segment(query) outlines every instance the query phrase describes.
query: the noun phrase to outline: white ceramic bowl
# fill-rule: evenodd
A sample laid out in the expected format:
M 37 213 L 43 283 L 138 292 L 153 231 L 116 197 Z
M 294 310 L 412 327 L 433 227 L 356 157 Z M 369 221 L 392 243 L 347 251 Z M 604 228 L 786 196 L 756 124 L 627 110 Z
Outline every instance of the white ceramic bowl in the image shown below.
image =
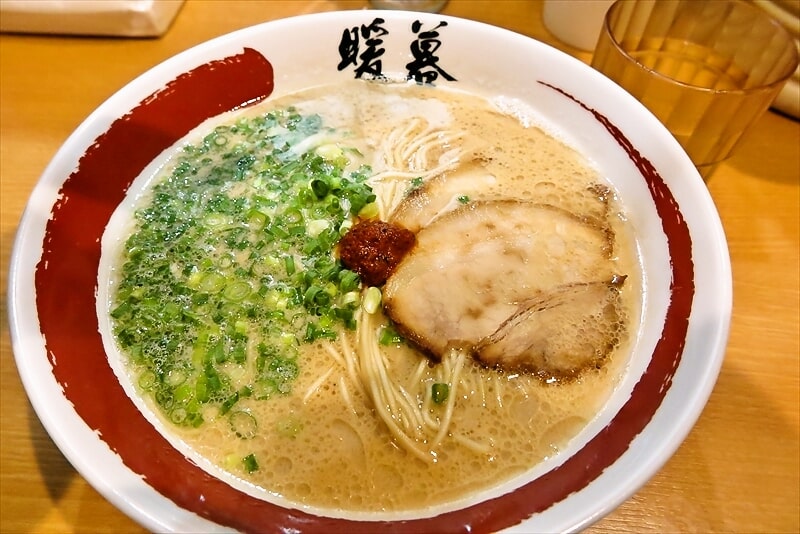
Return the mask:
M 35 410 L 58 447 L 88 481 L 121 510 L 152 531 L 216 531 L 239 530 L 352 532 L 391 531 L 561 531 L 582 529 L 609 512 L 640 488 L 673 454 L 698 417 L 714 385 L 725 352 L 732 299 L 730 266 L 725 238 L 711 198 L 691 162 L 665 128 L 626 92 L 581 62 L 530 38 L 479 23 L 433 14 L 378 11 L 350 11 L 298 17 L 266 23 L 226 35 L 186 51 L 143 74 L 106 101 L 70 137 L 47 168 L 32 195 L 18 231 L 11 264 L 9 306 L 13 345 L 19 372 Z M 517 99 L 533 107 L 547 126 L 586 156 L 612 183 L 638 236 L 646 289 L 641 330 L 623 381 L 594 421 L 561 452 L 528 473 L 486 493 L 464 508 L 376 522 L 318 515 L 261 500 L 231 487 L 183 457 L 146 419 L 126 395 L 109 366 L 99 333 L 95 302 L 100 243 L 106 224 L 132 181 L 151 160 L 203 120 L 236 107 L 312 86 L 355 78 L 362 63 L 343 64 L 343 35 L 356 35 L 363 26 L 378 31 L 382 74 L 403 79 L 408 73 L 416 20 L 424 30 L 438 31 L 437 62 L 424 69 L 438 84 L 480 94 Z

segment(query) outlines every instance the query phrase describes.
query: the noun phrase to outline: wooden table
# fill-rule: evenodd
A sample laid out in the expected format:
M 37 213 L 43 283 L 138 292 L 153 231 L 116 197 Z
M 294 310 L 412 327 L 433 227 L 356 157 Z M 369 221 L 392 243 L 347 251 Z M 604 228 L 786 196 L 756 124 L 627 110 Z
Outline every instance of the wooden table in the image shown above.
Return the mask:
M 770 111 L 757 124 L 752 133 L 708 183 L 728 236 L 734 277 L 734 306 L 729 347 L 718 383 L 700 420 L 675 455 L 651 481 L 613 513 L 590 528 L 589 532 L 798 532 L 800 528 L 800 172 L 800 123 Z M 251 24 L 303 13 L 366 7 L 366 0 L 255 1 L 187 0 L 171 29 L 160 39 L 130 39 L 0 35 L 0 83 L 1 229 L 2 345 L 2 417 L 0 532 L 139 532 L 143 529 L 108 503 L 73 469 L 47 435 L 26 398 L 12 356 L 7 317 L 7 269 L 16 228 L 30 192 L 50 159 L 76 126 L 106 98 L 142 72 L 190 46 Z M 540 0 L 451 0 L 442 13 L 480 20 L 546 41 L 587 61 L 589 56 L 556 41 L 542 26 Z

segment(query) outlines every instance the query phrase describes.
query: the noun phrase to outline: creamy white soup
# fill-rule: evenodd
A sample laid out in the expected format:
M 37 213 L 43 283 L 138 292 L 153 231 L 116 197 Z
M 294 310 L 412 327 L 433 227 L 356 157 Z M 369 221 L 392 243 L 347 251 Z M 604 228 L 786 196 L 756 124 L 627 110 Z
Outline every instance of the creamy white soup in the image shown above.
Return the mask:
M 129 232 L 112 259 L 108 306 L 114 339 L 135 389 L 172 434 L 211 463 L 269 493 L 314 508 L 367 512 L 411 511 L 459 500 L 506 481 L 558 453 L 596 416 L 623 374 L 639 320 L 642 288 L 635 238 L 610 185 L 582 156 L 552 134 L 478 96 L 423 85 L 353 82 L 269 100 L 192 134 L 157 173 L 135 204 Z

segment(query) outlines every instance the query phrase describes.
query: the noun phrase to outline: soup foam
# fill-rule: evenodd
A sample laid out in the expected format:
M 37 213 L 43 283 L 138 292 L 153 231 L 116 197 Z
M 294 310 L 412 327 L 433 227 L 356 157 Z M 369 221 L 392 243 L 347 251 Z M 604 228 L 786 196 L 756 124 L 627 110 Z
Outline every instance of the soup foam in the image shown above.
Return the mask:
M 238 407 L 255 415 L 259 429 L 251 439 L 237 438 L 226 418 L 209 413 L 200 428 L 177 427 L 162 419 L 158 427 L 201 465 L 225 472 L 245 485 L 250 493 L 328 514 L 425 515 L 475 500 L 478 494 L 520 476 L 560 453 L 596 416 L 623 376 L 641 309 L 641 276 L 634 237 L 607 182 L 581 155 L 543 128 L 526 124 L 482 97 L 435 88 L 359 82 L 315 89 L 275 99 L 237 113 L 241 116 L 254 116 L 267 110 L 294 106 L 301 114 L 320 114 L 326 126 L 340 133 L 333 138 L 359 150 L 363 160 L 377 174 L 396 171 L 397 157 L 387 157 L 387 140 L 417 117 L 431 133 L 429 161 L 441 162 L 460 142 L 493 179 L 483 190 L 469 190 L 470 198 L 509 198 L 554 205 L 586 218 L 603 217 L 614 235 L 614 271 L 628 276 L 622 292 L 624 336 L 603 366 L 583 373 L 574 380 L 549 383 L 532 376 L 486 368 L 469 359 L 457 384 L 450 385 L 455 404 L 447 436 L 438 444 L 431 462 L 417 457 L 398 445 L 375 412 L 374 401 L 333 354 L 328 340 L 302 346 L 298 360 L 299 374 L 289 395 L 276 395 L 267 400 L 241 399 Z M 438 380 L 434 365 L 419 366 L 426 358 L 407 342 L 382 347 L 383 357 L 395 383 L 403 384 L 408 392 L 425 389 Z M 341 330 L 334 351 L 359 347 L 355 332 Z M 141 405 L 134 369 L 129 367 L 121 378 Z M 258 470 L 243 474 L 237 460 L 251 454 L 258 456 Z M 611 191 L 601 204 L 594 192 L 598 183 Z M 430 418 L 442 418 L 441 407 L 424 405 Z M 116 258 L 111 260 L 109 280 L 113 287 Z M 408 153 L 403 171 L 413 174 L 415 162 L 408 163 Z M 443 130 L 459 134 L 442 142 Z M 137 205 L 148 202 L 145 193 Z

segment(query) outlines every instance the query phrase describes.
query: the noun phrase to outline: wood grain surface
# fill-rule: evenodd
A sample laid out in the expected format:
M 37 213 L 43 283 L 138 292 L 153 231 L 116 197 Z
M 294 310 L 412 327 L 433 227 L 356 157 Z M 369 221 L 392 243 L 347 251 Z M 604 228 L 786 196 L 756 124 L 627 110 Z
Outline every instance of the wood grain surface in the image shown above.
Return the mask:
M 734 305 L 729 345 L 719 380 L 698 423 L 665 467 L 623 505 L 588 529 L 592 533 L 625 532 L 799 532 L 800 521 L 800 124 L 794 119 L 770 111 L 764 115 L 734 153 L 707 182 L 720 213 L 730 246 L 734 283 Z M 42 171 L 71 132 L 103 101 L 142 72 L 189 47 L 225 33 L 261 22 L 306 13 L 367 7 L 367 1 L 310 0 L 306 1 L 187 0 L 169 31 L 159 39 L 140 39 L 13 35 L 0 35 L 0 258 L 1 362 L 0 533 L 53 533 L 142 532 L 142 528 L 107 502 L 73 469 L 44 430 L 25 396 L 12 353 L 8 322 L 8 268 L 16 229 L 28 198 Z M 450 0 L 442 13 L 480 20 L 543 40 L 588 62 L 589 55 L 557 42 L 542 25 L 541 0 Z

